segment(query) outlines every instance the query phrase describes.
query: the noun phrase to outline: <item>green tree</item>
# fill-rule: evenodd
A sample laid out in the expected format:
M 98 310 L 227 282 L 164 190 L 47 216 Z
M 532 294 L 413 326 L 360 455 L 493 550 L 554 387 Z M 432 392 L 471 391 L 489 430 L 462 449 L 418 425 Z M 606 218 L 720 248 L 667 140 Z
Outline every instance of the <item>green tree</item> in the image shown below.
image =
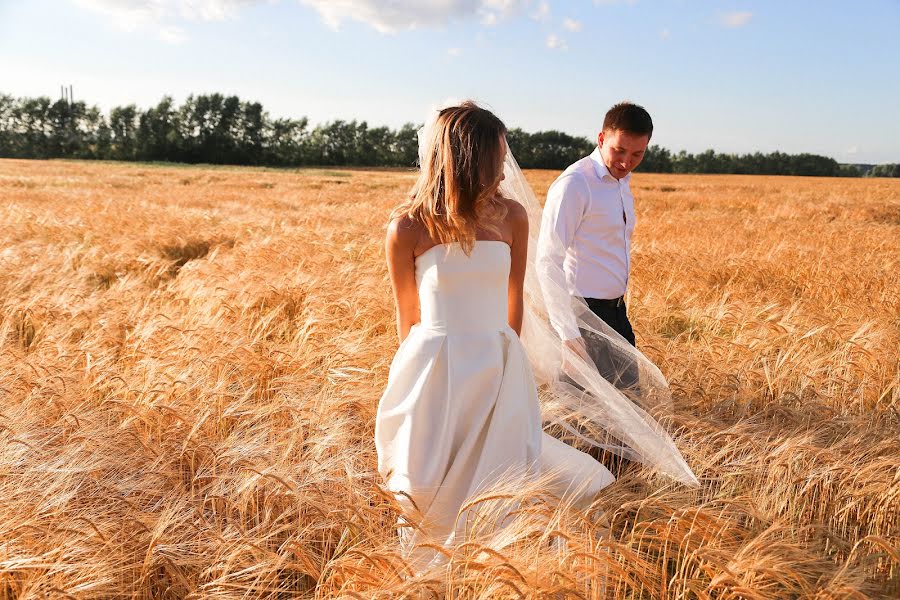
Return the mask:
M 284 119 L 278 119 L 272 122 L 266 129 L 265 153 L 266 163 L 281 166 L 296 166 L 310 163 L 310 144 L 307 118 L 298 120 Z
M 109 124 L 111 137 L 110 142 L 110 157 L 119 160 L 133 160 L 137 159 L 138 143 L 138 129 L 139 121 L 136 107 L 132 104 L 124 107 L 113 108 L 110 113 Z
M 421 126 L 410 123 L 405 123 L 395 135 L 392 147 L 392 154 L 391 164 L 396 166 L 411 167 L 417 166 L 418 158 L 418 131 Z
M 166 161 L 176 161 L 180 159 L 180 138 L 177 123 L 177 114 L 171 97 L 165 96 L 156 106 L 140 114 L 137 134 L 138 156 L 141 160 Z
M 0 94 L 0 157 L 6 157 L 11 158 L 20 156 L 20 136 L 18 130 L 19 112 L 18 103 L 12 96 L 4 94 Z
M 900 177 L 900 164 L 879 164 L 881 165 L 876 165 L 869 171 L 868 176 L 871 177 Z
M 647 149 L 641 163 L 638 167 L 640 171 L 646 172 L 665 173 L 669 173 L 673 172 L 673 162 L 672 155 L 670 151 L 657 145 L 650 145 Z
M 581 158 L 591 153 L 595 145 L 591 140 L 557 131 L 543 131 L 529 134 L 519 129 L 511 129 L 507 135 L 507 141 L 520 166 L 524 168 L 539 168 L 562 169 Z
M 97 107 L 45 98 L 15 98 L 0 93 L 0 156 L 31 158 L 72 157 L 268 165 L 287 166 L 310 165 L 415 166 L 418 160 L 418 126 L 408 122 L 398 130 L 371 126 L 365 121 L 332 121 L 310 129 L 308 119 L 271 119 L 259 102 L 242 102 L 238 97 L 219 94 L 189 96 L 178 108 L 168 95 L 155 106 L 141 112 L 133 105 L 112 108 L 107 119 Z M 657 145 L 649 146 L 639 169 L 650 172 L 763 174 L 859 177 L 863 172 L 855 165 L 841 165 L 829 157 L 806 153 L 791 155 L 782 152 L 742 154 L 718 153 L 711 149 L 695 155 L 683 150 L 675 154 Z M 596 147 L 592 140 L 556 131 L 527 132 L 515 127 L 507 133 L 507 142 L 523 168 L 562 169 L 589 153 Z M 865 175 L 876 177 L 900 177 L 900 165 L 874 165 Z

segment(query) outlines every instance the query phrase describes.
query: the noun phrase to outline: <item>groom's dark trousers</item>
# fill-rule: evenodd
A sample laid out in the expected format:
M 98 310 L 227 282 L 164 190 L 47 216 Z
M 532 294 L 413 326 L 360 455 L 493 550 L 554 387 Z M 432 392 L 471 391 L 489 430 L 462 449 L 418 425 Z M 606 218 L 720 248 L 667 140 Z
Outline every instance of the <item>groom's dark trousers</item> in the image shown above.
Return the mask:
M 627 309 L 623 297 L 610 300 L 604 299 L 584 298 L 590 310 L 607 324 L 621 335 L 633 346 L 635 346 L 635 338 L 632 327 L 627 315 Z
M 619 389 L 630 389 L 637 394 L 638 374 L 638 366 L 627 357 L 621 356 L 620 352 L 612 355 L 609 342 L 591 331 L 582 329 L 581 333 L 585 341 L 586 350 L 602 375 Z M 584 298 L 590 310 L 633 346 L 635 346 L 635 336 L 628 317 L 624 298 L 610 299 Z M 632 461 L 598 448 L 591 448 L 588 453 L 594 458 L 606 466 L 618 479 Z
M 617 388 L 637 393 L 638 375 L 638 366 L 630 358 L 619 353 L 612 353 L 611 345 L 605 338 L 598 336 L 592 332 L 582 329 L 581 332 L 584 339 L 587 351 L 601 374 Z M 624 338 L 630 345 L 635 346 L 635 336 L 627 314 L 627 310 L 623 297 L 613 299 L 606 299 L 584 298 L 590 310 L 598 317 Z

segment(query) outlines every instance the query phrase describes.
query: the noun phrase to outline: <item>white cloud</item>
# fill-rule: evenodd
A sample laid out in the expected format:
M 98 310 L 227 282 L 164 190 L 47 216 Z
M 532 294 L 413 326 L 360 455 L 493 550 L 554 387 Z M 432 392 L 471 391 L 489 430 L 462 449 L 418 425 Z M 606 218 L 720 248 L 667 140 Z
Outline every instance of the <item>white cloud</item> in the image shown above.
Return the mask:
M 549 17 L 551 9 L 548 0 L 297 0 L 300 4 L 313 8 L 330 28 L 338 29 L 344 21 L 351 20 L 366 24 L 383 33 L 391 33 L 403 30 L 426 27 L 439 27 L 456 20 L 474 19 L 485 26 L 492 26 L 512 17 L 529 13 L 534 20 L 544 21 Z M 177 24 L 186 21 L 220 21 L 235 17 L 243 7 L 274 0 L 70 0 L 83 8 L 105 15 L 120 29 L 131 31 L 147 27 L 155 27 L 161 39 L 169 43 L 180 43 L 186 40 L 187 32 Z M 566 19 L 562 26 L 571 31 L 579 31 L 581 24 L 573 19 Z
M 858 145 L 853 145 L 845 151 L 845 154 L 852 156 L 858 155 L 860 150 Z
M 193 20 L 214 21 L 219 21 L 235 17 L 240 8 L 260 3 L 263 0 L 193 0 L 189 2 L 178 2 L 180 9 L 181 15 L 185 18 Z
M 132 30 L 138 27 L 154 24 L 164 20 L 175 18 L 192 21 L 219 21 L 234 17 L 240 7 L 258 3 L 262 0 L 193 0 L 189 2 L 180 2 L 176 0 L 74 0 L 75 4 L 89 10 L 103 14 L 111 18 L 115 24 L 126 30 Z
M 485 26 L 493 26 L 497 24 L 499 20 L 496 13 L 490 12 L 485 12 L 480 19 L 480 23 Z
M 670 38 L 670 34 L 669 30 L 666 28 L 660 32 L 659 36 L 661 40 L 667 40 Z
M 258 3 L 263 0 L 195 0 L 182 2 L 175 0 L 73 0 L 75 4 L 83 8 L 103 15 L 110 19 L 114 26 L 129 33 L 143 28 L 158 28 L 159 39 L 167 43 L 176 44 L 183 43 L 187 38 L 187 33 L 183 28 L 172 25 L 171 21 L 221 21 L 234 17 L 241 7 Z
M 114 0 L 74 0 L 77 5 L 88 10 L 102 14 L 110 18 L 115 26 L 125 31 L 133 31 L 143 26 L 155 23 L 166 16 L 167 7 L 155 2 L 118 2 Z
M 451 57 L 455 58 L 461 56 L 463 52 L 461 48 L 457 47 L 453 47 L 448 49 L 448 55 Z
M 551 10 L 548 1 L 541 1 L 538 6 L 534 13 L 532 13 L 531 18 L 537 21 L 545 21 L 550 15 Z
M 545 43 L 546 47 L 552 50 L 560 50 L 564 51 L 568 49 L 568 47 L 565 41 L 554 34 L 550 34 L 546 39 Z
M 576 32 L 581 31 L 583 26 L 581 22 L 567 17 L 563 21 L 563 27 L 569 31 Z
M 406 29 L 440 26 L 457 19 L 476 18 L 484 25 L 493 25 L 501 20 L 522 12 L 531 4 L 531 0 L 298 0 L 303 4 L 315 9 L 330 28 L 338 29 L 344 20 L 353 20 L 364 23 L 383 33 L 391 33 Z
M 721 24 L 727 27 L 734 28 L 741 27 L 747 24 L 753 16 L 753 12 L 743 11 L 735 11 L 724 14 L 720 19 Z

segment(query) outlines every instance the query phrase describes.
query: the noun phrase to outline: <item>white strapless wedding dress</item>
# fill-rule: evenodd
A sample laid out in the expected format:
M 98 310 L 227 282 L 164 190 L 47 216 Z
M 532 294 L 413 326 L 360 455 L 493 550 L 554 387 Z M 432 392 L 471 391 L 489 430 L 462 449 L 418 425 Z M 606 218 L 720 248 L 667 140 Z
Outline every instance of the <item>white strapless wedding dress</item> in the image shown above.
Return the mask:
M 395 493 L 405 511 L 414 511 L 413 502 L 422 520 L 422 530 L 401 529 L 401 541 L 406 551 L 425 541 L 450 546 L 463 536 L 466 520 L 459 508 L 504 476 L 533 477 L 553 472 L 552 492 L 560 496 L 576 494 L 575 503 L 589 502 L 598 491 L 615 480 L 608 470 L 593 458 L 542 432 L 536 385 L 530 364 L 516 333 L 507 324 L 507 294 L 511 248 L 503 241 L 477 241 L 469 257 L 458 244 L 440 244 L 416 258 L 416 276 L 420 305 L 420 323 L 413 327 L 393 358 L 388 383 L 378 407 L 375 434 L 379 470 L 389 490 Z

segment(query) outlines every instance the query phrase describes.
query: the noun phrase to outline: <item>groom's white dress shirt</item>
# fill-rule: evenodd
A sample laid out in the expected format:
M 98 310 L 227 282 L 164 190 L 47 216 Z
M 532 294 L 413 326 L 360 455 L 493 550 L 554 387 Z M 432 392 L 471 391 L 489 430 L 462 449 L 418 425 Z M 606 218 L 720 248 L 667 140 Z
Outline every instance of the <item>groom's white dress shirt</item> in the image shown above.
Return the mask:
M 537 251 L 537 261 L 551 261 L 563 269 L 551 269 L 551 276 L 566 280 L 552 282 L 570 294 L 587 298 L 614 299 L 626 294 L 630 268 L 630 248 L 635 222 L 634 199 L 629 186 L 631 174 L 620 180 L 615 179 L 604 164 L 598 147 L 593 153 L 569 166 L 554 182 L 549 189 L 545 205 Z M 576 323 L 569 316 L 555 315 L 551 313 L 551 321 L 563 339 L 572 339 L 580 336 Z M 552 233 L 561 243 L 554 243 Z

